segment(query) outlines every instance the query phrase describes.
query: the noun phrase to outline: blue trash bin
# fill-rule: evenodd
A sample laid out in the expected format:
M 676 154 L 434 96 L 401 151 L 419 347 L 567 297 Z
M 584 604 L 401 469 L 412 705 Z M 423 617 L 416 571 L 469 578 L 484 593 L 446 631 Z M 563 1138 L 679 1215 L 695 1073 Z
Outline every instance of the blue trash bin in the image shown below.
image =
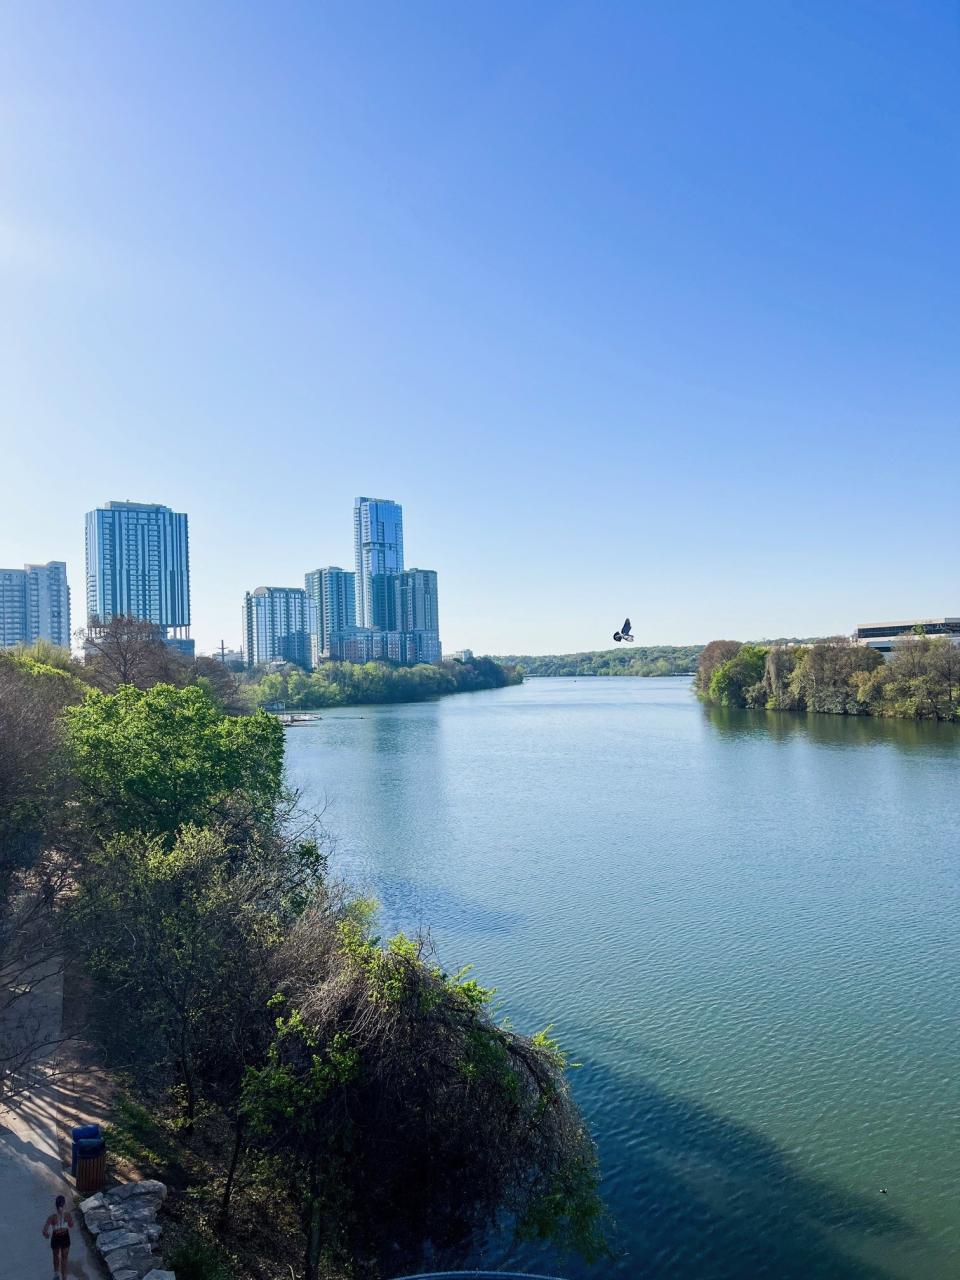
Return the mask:
M 101 1130 L 98 1124 L 75 1127 L 71 1133 L 72 1141 L 71 1174 L 76 1175 L 78 1152 L 78 1142 L 87 1141 L 94 1139 L 101 1139 Z

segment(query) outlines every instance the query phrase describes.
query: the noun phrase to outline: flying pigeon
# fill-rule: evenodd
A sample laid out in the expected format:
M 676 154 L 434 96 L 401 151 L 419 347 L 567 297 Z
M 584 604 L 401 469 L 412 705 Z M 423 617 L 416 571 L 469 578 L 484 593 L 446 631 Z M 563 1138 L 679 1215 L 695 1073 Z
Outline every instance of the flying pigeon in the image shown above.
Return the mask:
M 628 616 L 619 631 L 615 632 L 613 638 L 615 642 L 623 641 L 633 643 L 635 638 L 631 633 L 631 623 Z

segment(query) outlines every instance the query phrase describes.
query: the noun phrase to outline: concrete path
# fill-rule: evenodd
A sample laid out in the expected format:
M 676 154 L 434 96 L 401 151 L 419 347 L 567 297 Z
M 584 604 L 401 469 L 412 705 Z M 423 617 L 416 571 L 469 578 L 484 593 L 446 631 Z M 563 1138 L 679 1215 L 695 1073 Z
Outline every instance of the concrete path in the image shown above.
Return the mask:
M 50 1280 L 54 1276 L 51 1246 L 41 1235 L 45 1219 L 54 1209 L 55 1195 L 63 1193 L 73 1213 L 75 1188 L 65 1173 L 60 1154 L 57 1131 L 57 1112 L 70 1101 L 64 1094 L 68 1086 L 57 1078 L 56 1062 L 48 1059 L 34 1064 L 35 1087 L 15 1098 L 7 1109 L 0 1108 L 0 1280 Z M 63 985 L 58 963 L 50 963 L 49 973 L 29 994 L 33 1012 L 44 1030 L 44 1039 L 54 1041 L 60 1033 L 63 1009 Z M 71 1280 L 100 1280 L 105 1274 L 89 1250 L 74 1212 L 75 1229 L 71 1234 L 68 1274 Z

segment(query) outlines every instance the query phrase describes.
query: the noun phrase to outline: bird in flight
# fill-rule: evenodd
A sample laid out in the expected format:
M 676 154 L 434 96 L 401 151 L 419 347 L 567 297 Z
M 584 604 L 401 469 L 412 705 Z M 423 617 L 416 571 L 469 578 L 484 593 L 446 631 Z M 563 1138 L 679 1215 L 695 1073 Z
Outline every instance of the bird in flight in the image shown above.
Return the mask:
M 623 641 L 633 643 L 635 638 L 631 633 L 631 623 L 628 616 L 624 622 L 620 630 L 614 633 L 613 638 L 615 642 L 619 642 Z

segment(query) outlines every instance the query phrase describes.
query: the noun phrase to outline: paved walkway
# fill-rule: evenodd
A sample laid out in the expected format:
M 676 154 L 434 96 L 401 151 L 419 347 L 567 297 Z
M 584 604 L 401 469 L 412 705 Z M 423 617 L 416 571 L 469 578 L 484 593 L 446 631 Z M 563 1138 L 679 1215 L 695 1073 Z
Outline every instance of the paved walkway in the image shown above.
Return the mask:
M 72 1212 L 75 1189 L 65 1174 L 60 1155 L 57 1133 L 57 1112 L 69 1104 L 68 1085 L 57 1079 L 54 1064 L 48 1060 L 35 1064 L 36 1086 L 13 1100 L 7 1109 L 0 1108 L 0 1280 L 50 1280 L 54 1276 L 50 1244 L 41 1234 L 45 1219 L 54 1209 L 55 1195 L 63 1193 Z M 58 964 L 50 963 L 48 973 L 30 994 L 31 1010 L 44 1030 L 44 1039 L 56 1040 L 62 1023 L 63 986 Z M 69 1280 L 100 1280 L 104 1273 L 88 1249 L 78 1223 L 72 1234 L 68 1271 Z

